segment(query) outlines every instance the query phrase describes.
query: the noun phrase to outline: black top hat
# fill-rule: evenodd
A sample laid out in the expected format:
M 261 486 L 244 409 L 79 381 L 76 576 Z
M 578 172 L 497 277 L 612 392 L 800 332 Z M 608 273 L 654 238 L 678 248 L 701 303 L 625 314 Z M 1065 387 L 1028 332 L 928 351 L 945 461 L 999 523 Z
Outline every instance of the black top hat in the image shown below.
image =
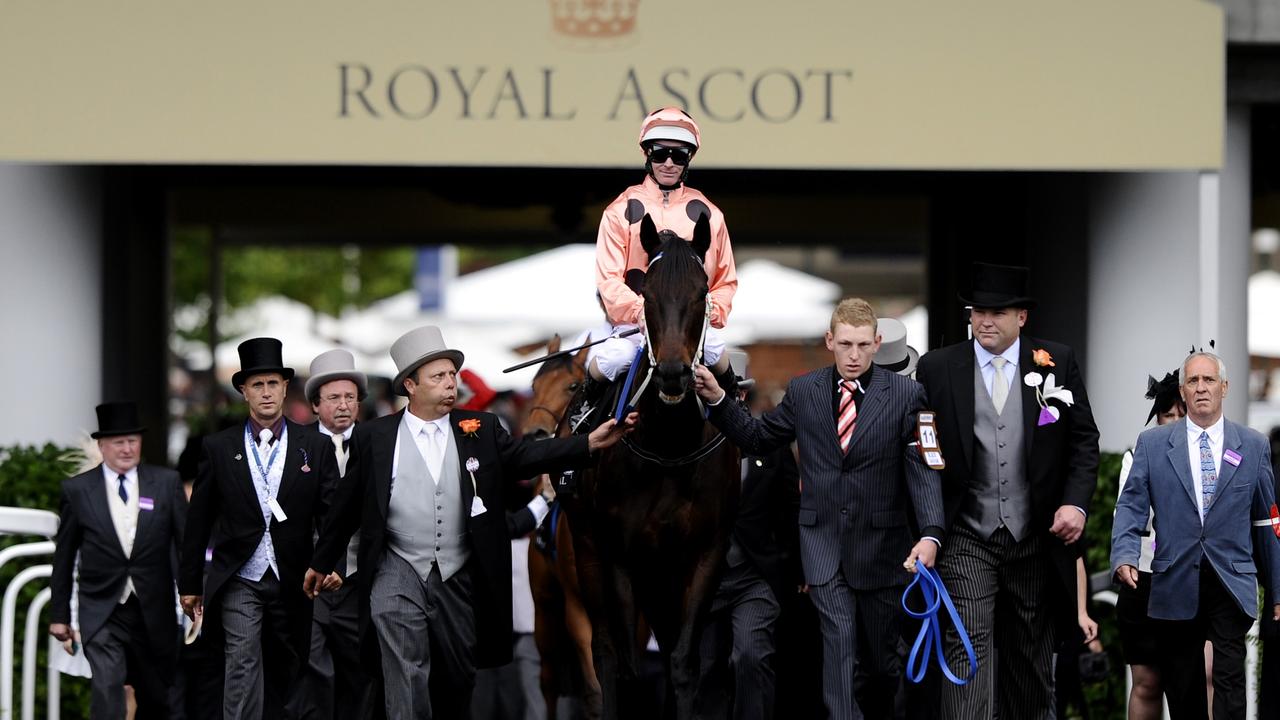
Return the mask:
M 240 390 L 247 378 L 255 374 L 280 373 L 286 382 L 294 377 L 294 369 L 282 366 L 282 342 L 274 338 L 265 337 L 249 339 L 243 342 L 237 348 L 239 354 L 241 369 L 232 376 L 232 385 Z
M 959 299 L 966 304 L 976 308 L 1022 308 L 1029 309 L 1035 307 L 1036 301 L 1027 294 L 1029 271 L 1027 267 L 997 265 L 978 262 L 973 262 L 971 293 L 967 296 L 959 293 Z
M 136 403 L 129 401 L 122 402 L 110 402 L 98 405 L 96 409 L 99 427 L 98 431 L 91 433 L 91 438 L 96 439 L 115 436 L 139 434 L 147 429 L 141 425 Z

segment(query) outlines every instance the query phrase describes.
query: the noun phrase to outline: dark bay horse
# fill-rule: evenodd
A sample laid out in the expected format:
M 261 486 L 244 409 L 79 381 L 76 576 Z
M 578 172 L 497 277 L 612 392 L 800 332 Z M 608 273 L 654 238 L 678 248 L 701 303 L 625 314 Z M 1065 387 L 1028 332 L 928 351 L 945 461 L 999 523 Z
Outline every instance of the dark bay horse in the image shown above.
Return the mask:
M 571 654 L 579 670 L 584 714 L 590 720 L 597 720 L 601 715 L 601 691 L 592 658 L 592 629 L 580 593 L 569 517 L 574 511 L 575 499 L 565 493 L 557 498 L 558 507 L 546 522 L 552 523 L 548 553 L 531 543 L 528 556 L 529 578 L 535 609 L 535 639 L 541 660 L 541 685 L 549 719 L 556 719 L 558 698 L 564 685 L 561 671 Z M 571 401 L 585 380 L 588 348 L 574 354 L 552 359 L 540 367 L 533 381 L 532 395 L 521 430 L 524 435 L 540 439 L 568 435 L 569 429 L 565 417 Z M 560 351 L 560 340 L 557 335 L 546 347 L 547 355 Z
M 705 419 L 692 387 L 692 364 L 700 360 L 709 315 L 707 275 L 702 263 L 710 243 L 709 222 L 705 215 L 697 222 L 692 243 L 667 232 L 659 234 L 648 215 L 642 219 L 641 240 L 650 260 L 643 291 L 649 349 L 636 362 L 633 392 L 640 419 L 633 433 L 620 444 L 603 452 L 595 467 L 584 474 L 578 486 L 586 514 L 574 535 L 581 585 L 593 623 L 593 649 L 607 718 L 634 716 L 643 705 L 636 680 L 641 647 L 637 639 L 637 623 L 641 615 L 653 630 L 664 659 L 668 690 L 663 707 L 664 717 L 692 718 L 697 681 L 697 653 L 700 622 L 714 596 L 717 571 L 727 550 L 736 510 L 740 474 L 738 453 Z

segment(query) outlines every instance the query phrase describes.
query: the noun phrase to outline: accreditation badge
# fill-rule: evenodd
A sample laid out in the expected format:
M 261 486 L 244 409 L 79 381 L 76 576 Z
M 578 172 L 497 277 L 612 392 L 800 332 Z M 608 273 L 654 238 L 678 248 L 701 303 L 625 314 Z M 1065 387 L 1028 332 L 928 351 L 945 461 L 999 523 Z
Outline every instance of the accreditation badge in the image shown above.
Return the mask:
M 917 415 L 917 427 L 916 434 L 918 446 L 925 464 L 934 470 L 942 470 L 946 467 L 937 436 L 936 425 L 936 414 L 931 411 L 920 411 Z

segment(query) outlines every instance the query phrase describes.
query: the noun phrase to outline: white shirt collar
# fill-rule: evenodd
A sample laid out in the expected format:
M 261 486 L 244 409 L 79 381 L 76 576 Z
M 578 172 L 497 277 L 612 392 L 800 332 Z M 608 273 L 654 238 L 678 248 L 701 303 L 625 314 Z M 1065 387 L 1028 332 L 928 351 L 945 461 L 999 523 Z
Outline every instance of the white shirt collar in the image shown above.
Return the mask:
M 1188 438 L 1190 442 L 1198 443 L 1200 434 L 1206 431 L 1212 444 L 1219 444 L 1223 436 L 1225 415 L 1220 415 L 1217 421 L 1207 428 L 1202 428 L 1198 426 L 1191 420 L 1190 416 L 1186 416 L 1186 426 Z
M 997 356 L 981 346 L 975 337 L 973 341 L 975 356 L 979 368 L 984 368 Z M 1018 337 L 1000 356 L 1006 359 L 1008 365 L 1016 367 L 1018 365 L 1020 354 L 1020 337 Z
M 352 423 L 341 435 L 345 441 L 350 441 L 354 428 L 355 423 Z M 327 428 L 322 422 L 317 422 L 317 426 L 322 435 L 332 436 L 335 434 Z
M 415 436 L 422 432 L 429 423 L 435 425 L 443 432 L 449 432 L 449 413 L 435 420 L 428 421 L 418 417 L 406 408 L 404 414 L 404 418 L 411 435 Z
M 118 477 L 120 473 L 110 468 L 105 461 L 101 465 L 104 477 L 113 487 L 118 483 Z M 127 482 L 131 485 L 136 485 L 138 471 L 136 466 L 125 474 Z

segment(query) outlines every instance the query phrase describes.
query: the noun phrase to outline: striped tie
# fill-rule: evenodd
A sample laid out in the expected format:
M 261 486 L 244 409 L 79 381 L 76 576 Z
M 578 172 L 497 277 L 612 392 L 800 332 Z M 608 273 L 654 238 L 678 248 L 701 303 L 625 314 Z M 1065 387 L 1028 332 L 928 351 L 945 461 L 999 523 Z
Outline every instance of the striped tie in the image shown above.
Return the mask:
M 841 379 L 839 383 L 840 395 L 839 411 L 837 417 L 837 426 L 839 442 L 842 453 L 847 453 L 850 443 L 852 433 L 856 424 L 857 409 L 851 385 L 848 381 Z

